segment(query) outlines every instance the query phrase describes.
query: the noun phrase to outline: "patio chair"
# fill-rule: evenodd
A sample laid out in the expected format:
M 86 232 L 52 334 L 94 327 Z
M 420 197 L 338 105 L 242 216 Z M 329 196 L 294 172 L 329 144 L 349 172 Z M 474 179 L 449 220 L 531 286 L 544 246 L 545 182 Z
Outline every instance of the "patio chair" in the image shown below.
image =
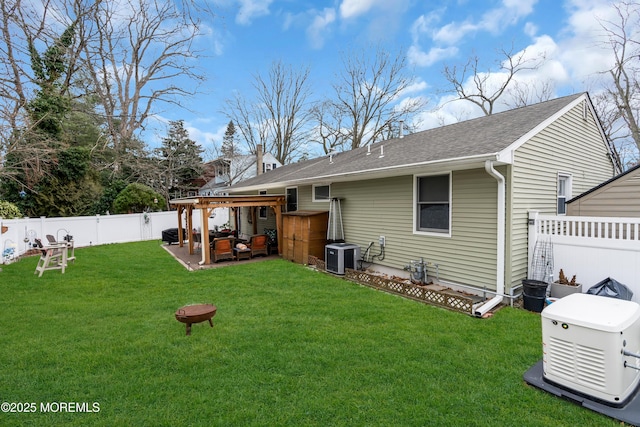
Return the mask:
M 34 274 L 38 274 L 40 278 L 45 270 L 60 269 L 63 274 L 64 273 L 67 261 L 66 258 L 66 246 L 57 245 L 44 247 L 40 239 L 35 239 L 36 246 L 41 250 L 41 256 L 36 267 Z
M 266 256 L 269 255 L 268 248 L 268 236 L 265 234 L 258 234 L 260 235 L 255 235 L 251 237 L 247 245 L 251 250 L 251 257 L 262 254 Z
M 233 259 L 233 246 L 234 238 L 215 238 L 211 243 L 211 257 L 213 262 L 226 259 Z
M 67 234 L 63 239 L 64 240 L 59 243 L 53 235 L 46 235 L 47 241 L 50 246 L 59 246 L 64 245 L 67 247 L 63 250 L 66 250 L 67 262 L 75 262 L 75 250 L 74 246 L 73 237 Z

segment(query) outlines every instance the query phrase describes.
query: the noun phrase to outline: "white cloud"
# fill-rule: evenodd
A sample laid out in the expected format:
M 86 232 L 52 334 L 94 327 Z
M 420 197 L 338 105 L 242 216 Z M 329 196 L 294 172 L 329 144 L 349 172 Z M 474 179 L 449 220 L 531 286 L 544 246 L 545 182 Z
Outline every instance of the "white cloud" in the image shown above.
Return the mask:
M 435 47 L 431 48 L 429 52 L 422 51 L 419 46 L 413 45 L 408 49 L 407 56 L 410 63 L 422 67 L 428 67 L 441 60 L 453 57 L 458 53 L 458 48 L 453 46 L 444 48 Z
M 529 14 L 533 11 L 533 7 L 539 0 L 503 0 L 503 2 L 505 9 L 513 11 L 513 13 L 521 16 L 525 16 Z
M 387 0 L 343 0 L 339 7 L 340 15 L 341 18 L 346 20 L 360 16 L 375 10 L 377 13 L 376 19 L 385 18 L 389 21 L 393 21 L 394 20 L 408 10 L 412 2 L 409 0 L 395 0 L 391 1 Z
M 538 0 L 504 0 L 502 6 L 490 10 L 483 14 L 480 20 L 476 22 L 469 20 L 461 22 L 452 22 L 435 31 L 434 36 L 434 40 L 446 44 L 452 44 L 456 43 L 469 34 L 479 31 L 486 31 L 495 34 L 503 32 L 506 28 L 515 24 L 522 18 L 529 15 L 533 10 L 533 6 Z
M 538 0 L 504 0 L 502 7 L 495 8 L 484 14 L 477 26 L 478 28 L 492 33 L 499 34 L 507 27 L 515 24 L 522 18 L 529 15 L 533 11 L 533 7 Z
M 248 25 L 256 18 L 270 14 L 269 7 L 273 0 L 239 0 L 240 8 L 238 13 L 236 17 L 236 23 L 243 25 Z
M 532 38 L 536 36 L 538 32 L 538 26 L 533 23 L 529 22 L 528 21 L 525 25 L 524 29 L 524 33 L 530 37 L 532 37 Z
M 520 95 L 526 95 L 531 102 L 539 102 L 538 97 L 543 95 L 549 87 L 552 91 L 559 86 L 571 83 L 571 78 L 569 72 L 560 60 L 559 56 L 561 49 L 551 37 L 545 35 L 534 39 L 532 44 L 519 52 L 514 52 L 512 56 L 517 57 L 524 54 L 525 60 L 538 61 L 543 55 L 546 59 L 538 68 L 530 70 L 524 70 L 516 74 L 510 86 L 512 90 L 517 87 L 521 90 Z M 458 100 L 454 94 L 448 94 L 443 96 L 436 101 L 438 108 L 424 113 L 419 117 L 421 129 L 426 129 L 453 123 L 481 116 L 482 112 L 478 107 L 468 101 Z M 499 88 L 504 82 L 508 74 L 504 71 L 494 70 L 490 71 L 477 73 L 480 79 L 486 78 L 486 92 L 491 93 Z M 494 112 L 505 110 L 515 105 L 515 96 L 519 93 L 511 93 L 507 91 L 502 95 L 498 104 L 494 106 Z M 473 76 L 468 76 L 463 85 L 467 93 L 477 93 Z M 553 92 L 550 97 L 557 96 Z
M 439 27 L 435 26 L 440 22 L 444 10 L 435 11 L 430 14 L 421 16 L 415 20 L 411 28 L 413 43 L 410 49 L 412 63 L 421 66 L 429 66 L 443 59 L 451 57 L 457 53 L 456 45 L 467 36 L 482 31 L 497 34 L 503 32 L 506 28 L 515 24 L 522 18 L 530 14 L 537 0 L 503 0 L 502 6 L 486 11 L 478 21 L 470 19 L 460 22 L 450 22 Z M 421 46 L 422 39 L 426 37 L 433 45 L 427 54 Z
M 380 3 L 384 3 L 384 0 L 343 0 L 339 8 L 340 12 L 340 16 L 344 19 L 354 18 L 367 12 L 373 8 L 376 4 Z
M 456 44 L 468 34 L 478 30 L 479 26 L 469 21 L 467 21 L 460 23 L 450 23 L 434 31 L 433 34 L 432 39 L 437 43 L 448 45 Z
M 225 43 L 225 36 L 216 28 L 210 25 L 206 24 L 201 24 L 200 29 L 201 33 L 205 36 L 209 43 L 209 47 L 215 55 L 219 56 L 224 53 Z
M 226 129 L 226 125 L 218 129 L 214 133 L 208 130 L 204 130 L 196 127 L 194 125 L 185 123 L 185 128 L 188 132 L 190 138 L 204 148 L 211 147 L 214 141 L 218 142 L 223 140 L 224 133 Z
M 567 21 L 568 25 L 562 35 L 563 39 L 558 41 L 560 48 L 558 58 L 568 69 L 572 78 L 581 83 L 594 78 L 600 73 L 610 68 L 613 63 L 613 56 L 610 48 L 606 43 L 606 37 L 601 24 L 608 22 L 617 23 L 619 19 L 610 1 L 600 0 L 582 1 L 573 1 L 571 7 L 568 9 L 571 13 Z
M 424 92 L 429 86 L 429 84 L 423 80 L 418 78 L 413 83 L 405 88 L 401 95 L 402 96 L 407 96 L 410 94 L 420 94 Z
M 414 123 L 421 130 L 434 128 L 481 116 L 480 110 L 469 102 L 457 100 L 455 96 L 449 95 L 440 98 L 438 107 L 432 110 L 424 112 L 415 118 Z
M 412 37 L 414 43 L 418 42 L 423 35 L 424 34 L 429 34 L 432 30 L 432 25 L 440 20 L 440 11 L 435 11 L 427 15 L 422 15 L 416 19 L 412 25 L 410 30 Z
M 329 30 L 328 28 L 336 19 L 336 11 L 332 8 L 326 8 L 320 12 L 316 12 L 311 24 L 307 29 L 307 35 L 312 47 L 316 49 L 322 48 L 324 44 L 325 38 Z

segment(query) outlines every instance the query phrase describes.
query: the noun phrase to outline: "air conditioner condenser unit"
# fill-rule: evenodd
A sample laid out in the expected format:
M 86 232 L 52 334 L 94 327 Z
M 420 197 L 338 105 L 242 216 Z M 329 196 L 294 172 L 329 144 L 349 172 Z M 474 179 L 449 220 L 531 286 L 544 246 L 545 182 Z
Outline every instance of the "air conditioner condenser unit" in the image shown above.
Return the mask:
M 346 268 L 353 269 L 357 269 L 357 263 L 361 256 L 360 253 L 360 247 L 354 244 L 344 243 L 333 243 L 325 246 L 325 266 L 326 270 L 335 274 L 344 275 Z

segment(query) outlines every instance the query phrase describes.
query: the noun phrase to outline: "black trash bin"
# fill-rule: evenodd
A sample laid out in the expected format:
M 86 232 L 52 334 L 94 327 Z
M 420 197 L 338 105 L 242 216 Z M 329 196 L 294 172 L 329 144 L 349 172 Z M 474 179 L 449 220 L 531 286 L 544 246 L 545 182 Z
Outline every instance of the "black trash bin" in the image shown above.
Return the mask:
M 523 287 L 523 307 L 527 310 L 540 313 L 543 310 L 546 297 L 548 283 L 536 280 L 526 279 L 522 281 Z

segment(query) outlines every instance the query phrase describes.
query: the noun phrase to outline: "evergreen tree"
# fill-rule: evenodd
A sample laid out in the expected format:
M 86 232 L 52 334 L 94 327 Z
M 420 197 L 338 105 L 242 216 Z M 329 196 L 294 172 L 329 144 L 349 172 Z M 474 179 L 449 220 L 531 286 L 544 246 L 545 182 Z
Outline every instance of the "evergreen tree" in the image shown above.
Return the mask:
M 71 147 L 57 151 L 57 167 L 44 177 L 37 185 L 35 194 L 31 198 L 32 202 L 29 216 L 47 216 L 66 217 L 88 215 L 92 213 L 95 202 L 100 196 L 102 192 L 102 188 L 91 166 L 91 156 L 90 149 L 85 147 Z
M 28 40 L 28 50 L 36 88 L 34 96 L 26 105 L 28 120 L 24 128 L 14 130 L 12 146 L 6 157 L 4 167 L 12 179 L 2 180 L 2 192 L 8 200 L 14 201 L 27 216 L 58 216 L 66 213 L 70 194 L 75 191 L 70 188 L 64 188 L 66 178 L 58 176 L 60 168 L 66 168 L 69 161 L 79 161 L 78 167 L 84 171 L 85 155 L 78 156 L 75 152 L 65 153 L 68 146 L 63 140 L 63 124 L 70 110 L 71 102 L 69 91 L 69 64 L 68 51 L 73 42 L 76 30 L 71 25 L 40 55 L 32 39 Z M 75 185 L 84 181 L 76 175 L 71 183 Z
M 70 99 L 68 95 L 68 89 L 64 83 L 70 81 L 64 78 L 68 70 L 67 59 L 67 51 L 73 42 L 75 32 L 74 27 L 70 26 L 63 33 L 41 56 L 36 49 L 32 41 L 28 43 L 32 69 L 34 73 L 35 81 L 39 88 L 36 92 L 35 98 L 30 101 L 27 109 L 33 125 L 36 129 L 55 140 L 59 140 L 62 133 L 62 123 L 66 114 L 70 109 Z
M 231 159 L 239 154 L 235 139 L 236 130 L 232 119 L 228 124 L 224 135 L 221 150 L 222 157 L 226 159 Z
M 166 206 L 165 201 L 160 194 L 156 192 L 151 188 L 142 184 L 136 183 L 128 185 L 125 189 L 120 192 L 113 203 L 113 209 L 115 213 L 138 213 L 163 210 Z
M 182 194 L 187 191 L 194 188 L 193 181 L 202 175 L 203 169 L 203 161 L 201 155 L 203 149 L 194 141 L 189 138 L 188 132 L 184 127 L 184 120 L 178 120 L 169 122 L 169 130 L 167 136 L 162 139 L 162 145 L 159 150 L 161 187 L 163 187 L 163 192 L 166 199 L 169 200 L 171 194 L 176 193 Z

